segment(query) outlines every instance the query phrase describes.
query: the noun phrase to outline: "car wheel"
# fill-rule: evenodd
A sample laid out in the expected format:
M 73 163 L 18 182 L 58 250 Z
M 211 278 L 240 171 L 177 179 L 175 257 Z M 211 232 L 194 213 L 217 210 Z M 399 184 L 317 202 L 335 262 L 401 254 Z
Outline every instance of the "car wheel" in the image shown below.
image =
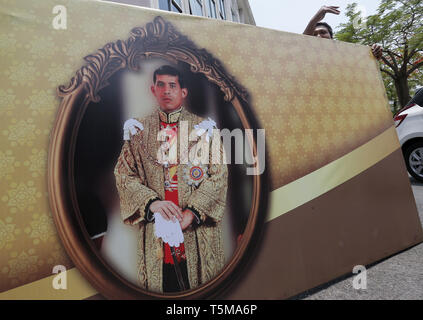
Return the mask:
M 408 172 L 415 178 L 420 181 L 423 182 L 423 141 L 419 141 L 419 142 L 414 143 L 408 147 L 407 148 L 404 153 L 404 156 Z

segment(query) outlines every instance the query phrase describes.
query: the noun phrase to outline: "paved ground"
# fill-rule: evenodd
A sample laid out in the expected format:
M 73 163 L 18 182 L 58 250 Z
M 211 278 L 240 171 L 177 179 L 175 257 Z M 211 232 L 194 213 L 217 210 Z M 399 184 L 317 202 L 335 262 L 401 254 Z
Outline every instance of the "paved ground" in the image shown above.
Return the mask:
M 335 280 L 293 298 L 294 299 L 320 300 L 323 299 L 344 299 L 348 300 L 355 299 L 365 300 L 382 299 L 423 299 L 423 243 L 382 261 L 371 266 L 367 270 L 367 289 L 363 290 L 357 290 L 353 288 L 352 282 L 355 275 L 351 274 Z M 410 180 L 419 213 L 420 220 L 423 222 L 423 184 L 410 177 Z

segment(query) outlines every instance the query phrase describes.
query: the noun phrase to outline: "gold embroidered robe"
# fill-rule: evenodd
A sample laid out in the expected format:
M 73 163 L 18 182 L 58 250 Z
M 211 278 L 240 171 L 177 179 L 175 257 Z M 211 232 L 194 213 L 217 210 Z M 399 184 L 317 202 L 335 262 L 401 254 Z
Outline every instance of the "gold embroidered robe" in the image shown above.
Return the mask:
M 150 291 L 162 292 L 163 244 L 161 239 L 157 239 L 154 234 L 154 225 L 144 219 L 146 205 L 154 198 L 165 199 L 164 178 L 164 167 L 154 162 L 158 149 L 162 142 L 157 139 L 160 125 L 159 112 L 157 111 L 151 115 L 139 120 L 145 128 L 132 137 L 130 141 L 125 141 L 114 171 L 120 200 L 121 214 L 125 223 L 133 225 L 139 224 L 138 253 L 138 278 L 140 286 Z M 183 177 L 187 164 L 179 164 L 177 169 L 178 179 L 178 187 L 179 207 L 183 209 L 189 206 L 198 211 L 203 222 L 198 226 L 191 226 L 183 232 L 189 282 L 191 290 L 215 277 L 222 269 L 224 265 L 224 253 L 221 221 L 225 210 L 227 185 L 227 166 L 223 164 L 207 164 L 208 176 L 197 186 L 188 184 Z M 178 121 L 188 121 L 189 133 L 194 129 L 194 125 L 199 124 L 203 119 L 187 111 L 183 108 Z M 180 131 L 178 129 L 178 143 Z

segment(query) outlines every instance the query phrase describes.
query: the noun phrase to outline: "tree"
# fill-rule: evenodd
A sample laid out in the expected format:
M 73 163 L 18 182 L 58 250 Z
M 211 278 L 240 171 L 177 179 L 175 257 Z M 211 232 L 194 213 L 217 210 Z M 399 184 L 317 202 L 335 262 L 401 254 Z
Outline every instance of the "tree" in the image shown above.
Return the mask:
M 361 18 L 361 12 L 357 10 L 357 4 L 354 3 L 347 6 L 346 16 L 348 17 L 349 21 L 338 26 L 338 30 L 335 36 L 336 40 L 365 44 L 370 45 L 374 43 L 380 43 L 383 48 L 383 56 L 381 62 L 381 70 L 384 76 L 384 82 L 387 89 L 387 94 L 394 108 L 393 112 L 406 105 L 411 98 L 410 93 L 410 86 L 413 92 L 417 86 L 422 86 L 423 60 L 423 0 L 382 0 L 379 6 L 377 14 L 369 16 L 362 21 Z

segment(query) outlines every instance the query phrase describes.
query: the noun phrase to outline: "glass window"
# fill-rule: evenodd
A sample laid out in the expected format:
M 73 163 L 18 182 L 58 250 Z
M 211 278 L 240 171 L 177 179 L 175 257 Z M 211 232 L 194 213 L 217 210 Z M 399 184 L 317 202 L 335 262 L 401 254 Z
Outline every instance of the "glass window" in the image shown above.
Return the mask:
M 180 7 L 176 4 L 173 2 L 172 1 L 171 7 L 171 11 L 179 13 L 183 12 L 182 11 L 181 7 Z
M 159 9 L 164 10 L 170 11 L 169 2 L 169 0 L 159 0 Z
M 159 9 L 169 11 L 180 13 L 182 12 L 182 0 L 159 0 Z
M 232 10 L 231 9 L 232 17 L 232 21 L 234 22 L 238 22 L 238 19 L 236 13 Z
M 224 1 L 225 0 L 219 0 L 219 13 L 221 18 L 225 20 L 226 20 L 225 6 Z
M 189 1 L 190 7 L 190 12 L 192 15 L 203 16 L 202 5 L 200 1 L 196 0 L 191 0 Z
M 217 18 L 216 7 L 215 1 L 213 0 L 208 0 L 208 8 L 209 14 L 208 16 L 212 18 Z

